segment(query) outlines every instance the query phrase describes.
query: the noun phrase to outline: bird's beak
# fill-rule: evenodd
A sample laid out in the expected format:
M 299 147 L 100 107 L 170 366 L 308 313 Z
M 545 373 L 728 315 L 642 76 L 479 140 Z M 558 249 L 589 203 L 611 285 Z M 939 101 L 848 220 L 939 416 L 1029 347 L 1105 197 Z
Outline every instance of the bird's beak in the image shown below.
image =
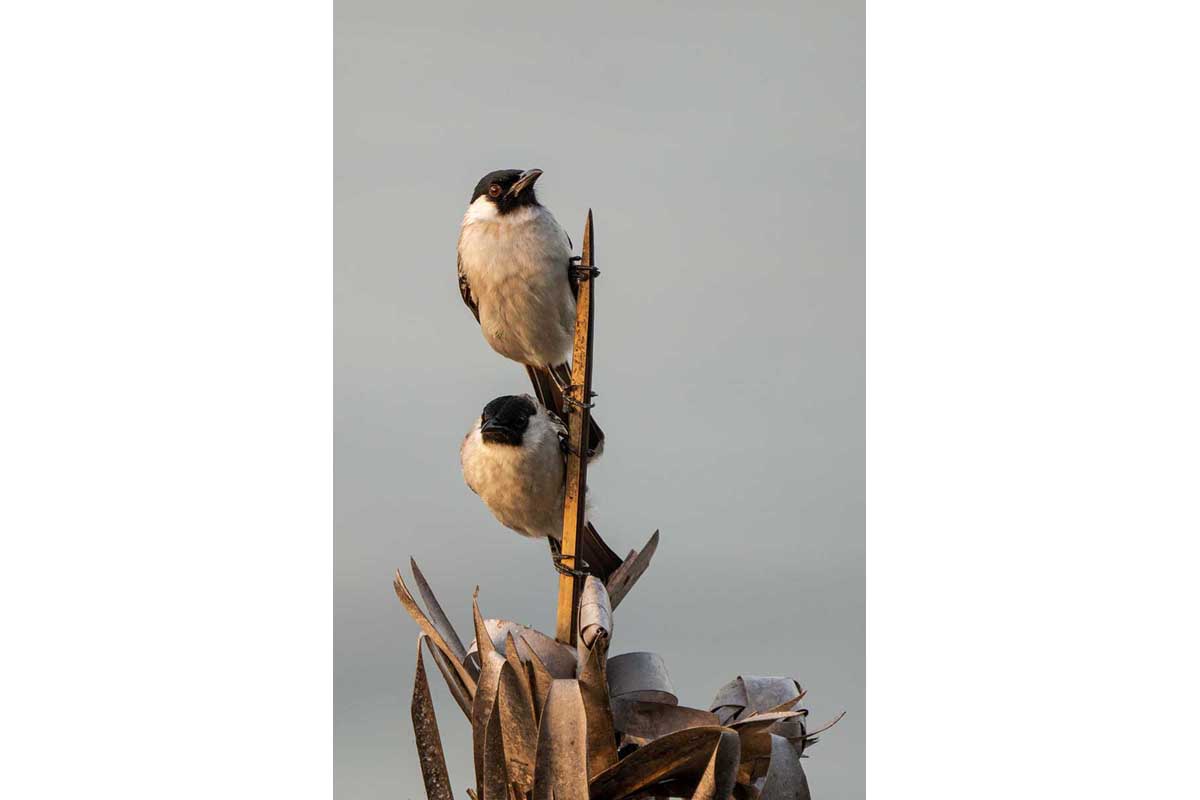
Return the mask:
M 532 187 L 537 180 L 543 173 L 541 169 L 531 169 L 524 172 L 514 184 L 508 189 L 507 195 L 511 197 L 516 197 L 527 188 Z
M 513 438 L 513 432 L 503 423 L 497 422 L 495 418 L 491 418 L 482 424 L 480 428 L 481 439 L 488 442 L 510 443 Z

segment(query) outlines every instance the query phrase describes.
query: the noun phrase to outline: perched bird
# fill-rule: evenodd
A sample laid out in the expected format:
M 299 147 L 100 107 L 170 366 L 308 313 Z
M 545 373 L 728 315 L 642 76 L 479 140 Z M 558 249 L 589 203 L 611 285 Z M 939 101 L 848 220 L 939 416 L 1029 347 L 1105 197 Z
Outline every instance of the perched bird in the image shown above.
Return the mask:
M 462 443 L 460 454 L 463 473 L 467 486 L 478 495 L 500 523 L 526 537 L 548 539 L 556 564 L 563 523 L 566 466 L 565 449 L 566 429 L 559 417 L 528 395 L 510 395 L 496 398 L 487 404 Z M 606 545 L 589 522 L 580 533 L 577 549 L 585 570 L 605 581 L 622 559 Z
M 479 323 L 486 342 L 499 354 L 525 365 L 539 401 L 557 413 L 564 414 L 563 394 L 571 382 L 570 360 L 573 346 L 578 285 L 570 238 L 547 208 L 539 204 L 533 187 L 542 173 L 541 169 L 495 171 L 484 176 L 476 185 L 460 228 L 457 266 L 460 295 Z M 598 455 L 603 446 L 604 434 L 592 419 L 587 448 Z

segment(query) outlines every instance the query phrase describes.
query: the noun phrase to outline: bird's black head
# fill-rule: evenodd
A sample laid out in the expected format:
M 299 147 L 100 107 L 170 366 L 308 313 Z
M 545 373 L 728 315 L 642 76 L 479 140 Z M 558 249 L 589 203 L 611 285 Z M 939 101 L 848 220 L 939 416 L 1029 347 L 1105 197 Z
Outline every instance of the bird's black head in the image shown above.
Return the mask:
M 473 203 L 482 196 L 497 207 L 499 214 L 505 214 L 524 206 L 534 206 L 538 205 L 534 189 L 534 184 L 543 172 L 538 169 L 523 170 L 503 170 L 491 172 L 483 177 L 476 186 L 470 202 Z
M 494 444 L 520 446 L 530 418 L 537 414 L 537 407 L 528 395 L 511 395 L 496 398 L 485 406 L 480 419 L 481 425 L 480 430 L 483 441 Z

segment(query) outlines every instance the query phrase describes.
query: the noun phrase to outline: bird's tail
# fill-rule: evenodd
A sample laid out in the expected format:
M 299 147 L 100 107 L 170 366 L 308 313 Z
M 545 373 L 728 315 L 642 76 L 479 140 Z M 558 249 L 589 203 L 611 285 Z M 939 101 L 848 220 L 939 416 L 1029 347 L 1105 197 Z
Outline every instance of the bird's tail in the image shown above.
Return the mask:
M 589 521 L 581 533 L 578 545 L 579 556 L 587 563 L 587 572 L 606 583 L 612 574 L 624 561 L 607 545 Z
M 526 365 L 526 369 L 534 389 L 535 395 L 540 403 L 555 412 L 565 421 L 567 417 L 567 410 L 564 406 L 563 395 L 556 382 L 548 369 Z M 606 436 L 593 417 L 589 417 L 588 448 L 592 458 L 599 457 L 603 450 Z M 560 364 L 552 369 L 562 384 L 567 385 L 571 382 L 570 368 L 565 364 Z

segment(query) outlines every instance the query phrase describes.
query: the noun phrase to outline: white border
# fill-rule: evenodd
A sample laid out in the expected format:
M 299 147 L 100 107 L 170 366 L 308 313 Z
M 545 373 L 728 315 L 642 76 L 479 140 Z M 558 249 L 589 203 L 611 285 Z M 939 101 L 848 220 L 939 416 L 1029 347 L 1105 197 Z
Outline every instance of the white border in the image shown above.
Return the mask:
M 0 339 L 3 350 L 0 599 L 4 624 L 1 796 L 10 797 L 237 798 L 328 797 L 331 784 L 331 17 L 328 3 L 276 2 L 7 4 L 0 20 L 0 72 L 3 82 Z
M 876 798 L 1197 797 L 1191 752 L 1197 713 L 1197 494 L 1200 489 L 1200 329 L 1197 77 L 1196 4 L 877 2 L 868 5 L 868 794 Z

